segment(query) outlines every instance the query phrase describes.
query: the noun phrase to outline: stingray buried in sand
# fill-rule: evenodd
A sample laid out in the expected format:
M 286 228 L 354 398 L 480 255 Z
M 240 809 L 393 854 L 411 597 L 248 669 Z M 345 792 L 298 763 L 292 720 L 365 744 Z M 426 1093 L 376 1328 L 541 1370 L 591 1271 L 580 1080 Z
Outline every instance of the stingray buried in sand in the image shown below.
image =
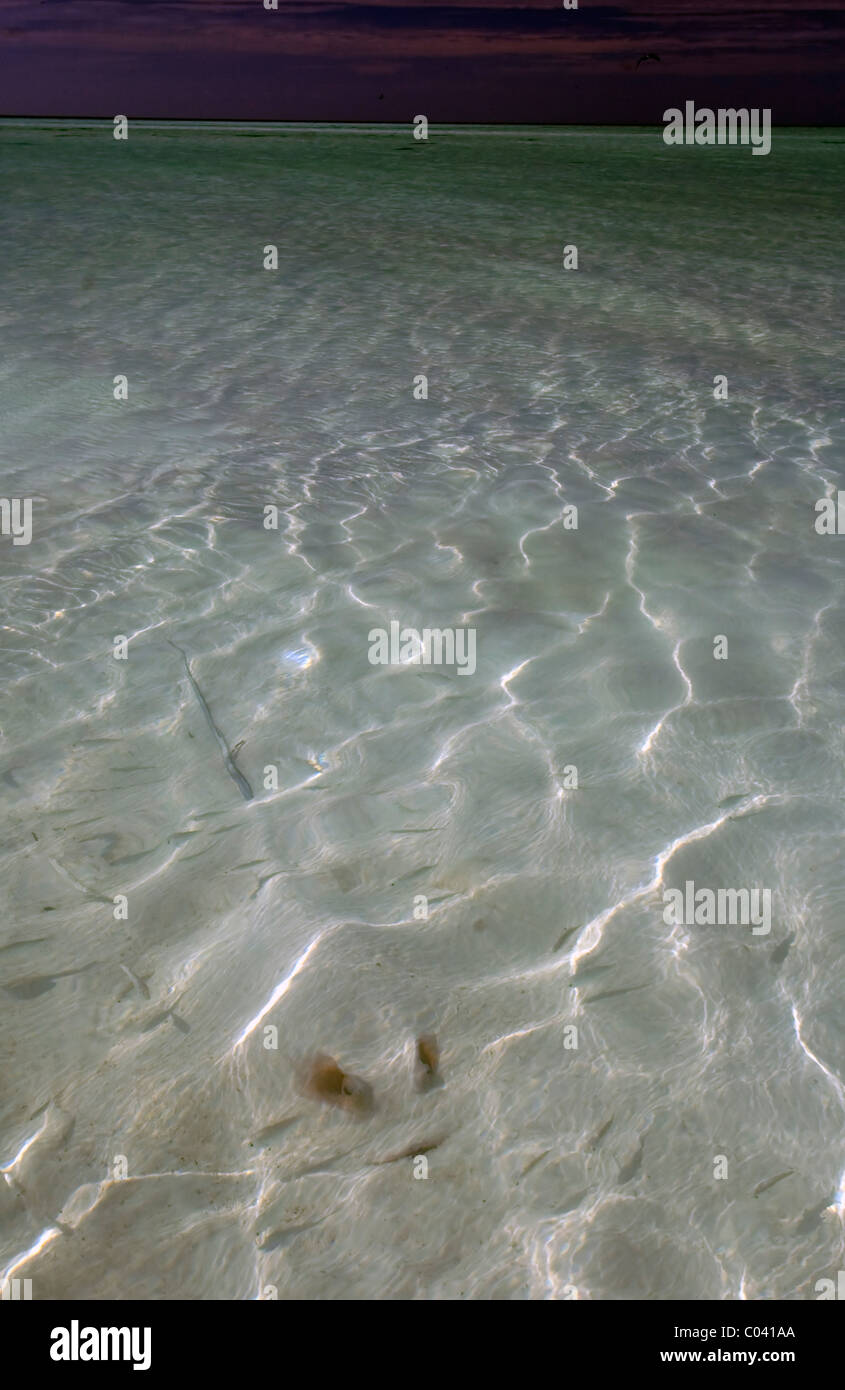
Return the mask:
M 435 1035 L 426 1033 L 418 1038 L 415 1045 L 415 1056 L 414 1077 L 417 1090 L 424 1091 L 443 1083 L 438 1071 L 440 1056 L 439 1044 Z
M 372 1087 L 363 1079 L 344 1072 L 334 1059 L 322 1053 L 315 1055 L 303 1068 L 301 1086 L 304 1094 L 309 1097 L 344 1109 L 359 1115 L 369 1114 L 375 1106 Z

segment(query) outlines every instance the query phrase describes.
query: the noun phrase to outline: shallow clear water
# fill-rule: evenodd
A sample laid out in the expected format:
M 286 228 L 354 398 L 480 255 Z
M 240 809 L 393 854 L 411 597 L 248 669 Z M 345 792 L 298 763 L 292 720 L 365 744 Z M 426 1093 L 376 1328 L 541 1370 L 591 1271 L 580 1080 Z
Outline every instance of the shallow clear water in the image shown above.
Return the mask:
M 7 907 L 0 931 L 0 1276 L 31 1277 L 34 1298 L 507 1298 L 806 1298 L 843 1263 L 843 694 L 845 690 L 845 538 L 815 533 L 815 502 L 843 487 L 841 182 L 844 144 L 836 132 L 774 132 L 774 150 L 670 148 L 648 131 L 435 129 L 425 145 L 398 128 L 132 126 L 126 145 L 106 125 L 0 122 L 4 260 L 0 374 L 4 496 L 33 498 L 32 544 L 0 539 L 2 868 Z M 370 664 L 368 632 L 390 624 L 476 630 L 476 671 Z M 666 925 L 663 891 L 685 884 L 771 891 L 771 930 Z M 321 1050 L 373 1085 L 377 1109 L 364 1120 L 301 1095 L 296 1065 Z M 412 1088 L 413 1038 L 428 1030 L 441 1040 L 443 1085 L 421 1095 Z M 563 246 L 576 244 L 579 270 L 563 270 Z M 266 245 L 278 245 L 278 271 L 262 268 Z

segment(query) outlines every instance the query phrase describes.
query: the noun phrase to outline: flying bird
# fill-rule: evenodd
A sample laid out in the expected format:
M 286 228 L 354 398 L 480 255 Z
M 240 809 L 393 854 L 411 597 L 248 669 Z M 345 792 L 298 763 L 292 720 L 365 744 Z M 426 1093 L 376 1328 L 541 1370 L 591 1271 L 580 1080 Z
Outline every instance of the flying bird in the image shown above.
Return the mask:
M 635 66 L 636 71 L 643 62 L 652 61 L 660 62 L 661 60 L 659 56 L 652 53 L 646 53 L 639 58 Z

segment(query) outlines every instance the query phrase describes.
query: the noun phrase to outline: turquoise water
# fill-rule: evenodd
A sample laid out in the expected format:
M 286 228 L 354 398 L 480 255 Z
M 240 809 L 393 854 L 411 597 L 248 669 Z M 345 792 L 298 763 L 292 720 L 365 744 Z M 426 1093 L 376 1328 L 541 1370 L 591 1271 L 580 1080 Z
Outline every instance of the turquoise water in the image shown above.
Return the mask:
M 664 146 L 659 131 L 433 128 L 426 143 L 401 128 L 132 126 L 124 144 L 103 123 L 0 122 L 4 249 L 0 399 L 4 497 L 32 499 L 32 543 L 0 538 L 2 867 L 8 908 L 1 930 L 0 1275 L 32 1278 L 34 1298 L 725 1298 L 809 1298 L 843 1260 L 842 798 L 845 637 L 844 538 L 815 531 L 816 502 L 843 487 L 841 135 L 775 129 L 772 152 Z M 476 631 L 476 668 L 373 665 L 369 633 L 391 624 Z M 667 925 L 662 894 L 691 880 L 707 889 L 769 890 L 771 927 Z M 298 1065 L 323 1051 L 372 1085 L 376 1107 L 363 1118 L 301 1094 Z M 413 1039 L 430 1031 L 440 1039 L 442 1086 L 414 1089 Z

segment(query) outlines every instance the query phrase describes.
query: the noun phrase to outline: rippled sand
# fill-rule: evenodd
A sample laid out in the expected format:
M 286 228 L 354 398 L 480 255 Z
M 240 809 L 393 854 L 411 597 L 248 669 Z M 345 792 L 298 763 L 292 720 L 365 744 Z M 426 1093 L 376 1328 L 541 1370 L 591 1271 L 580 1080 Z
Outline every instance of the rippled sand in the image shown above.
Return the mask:
M 425 145 L 398 129 L 252 131 L 135 127 L 123 147 L 101 126 L 0 123 L 6 260 L 0 372 L 5 496 L 34 498 L 32 544 L 0 543 L 4 633 L 0 707 L 5 914 L 0 929 L 0 1275 L 32 1278 L 34 1298 L 807 1298 L 843 1261 L 843 693 L 845 689 L 844 538 L 816 535 L 814 503 L 843 485 L 842 257 L 835 211 L 844 145 L 832 132 L 776 132 L 773 153 L 665 148 L 657 132 L 437 131 Z M 772 890 L 772 931 L 666 926 L 662 891 L 689 881 Z M 395 619 L 411 627 L 475 627 L 477 671 L 370 665 L 368 632 Z M 319 1103 L 300 1080 L 312 1054 L 325 1053 L 373 1088 L 374 1108 Z M 443 1084 L 415 1086 L 415 1038 L 435 1033 Z M 563 271 L 562 246 L 575 243 L 581 267 Z M 729 377 L 729 401 L 713 400 L 715 375 Z M 128 376 L 129 401 L 113 400 L 115 375 Z M 278 272 L 261 268 L 269 243 L 279 246 Z M 729 660 L 713 660 L 715 635 L 728 636 Z M 429 399 L 412 398 L 416 375 L 428 375 Z

